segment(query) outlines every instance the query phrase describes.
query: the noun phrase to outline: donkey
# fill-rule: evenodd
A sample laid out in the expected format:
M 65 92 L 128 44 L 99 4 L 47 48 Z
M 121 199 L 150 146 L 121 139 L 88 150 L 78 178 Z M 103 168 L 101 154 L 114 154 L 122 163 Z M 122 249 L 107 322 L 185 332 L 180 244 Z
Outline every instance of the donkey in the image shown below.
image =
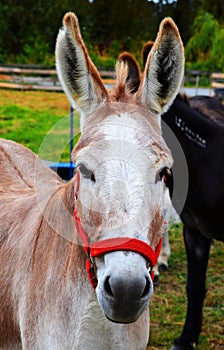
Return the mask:
M 179 216 L 176 212 L 172 205 L 171 199 L 173 190 L 173 177 L 171 172 L 170 174 L 169 178 L 169 185 L 165 190 L 163 203 L 164 203 L 163 213 L 165 221 L 164 229 L 163 238 L 161 249 L 158 259 L 157 263 L 153 270 L 154 272 L 154 285 L 158 284 L 159 276 L 159 271 L 168 271 L 168 260 L 171 253 L 168 234 L 169 227 L 174 223 L 180 222 Z M 124 61 L 128 66 L 130 71 L 132 71 L 134 77 L 131 81 L 130 92 L 135 93 L 138 89 L 140 84 L 141 76 L 141 70 L 139 65 L 133 55 L 125 51 L 118 56 L 118 61 Z M 154 43 L 150 41 L 145 44 L 143 51 L 143 66 L 145 67 L 147 61 L 148 55 Z
M 175 183 L 181 179 L 182 184 L 177 185 L 179 189 L 173 199 L 173 203 L 183 222 L 184 226 L 184 240 L 186 249 L 188 266 L 187 273 L 187 296 L 188 300 L 187 313 L 184 328 L 180 337 L 175 340 L 172 350 L 192 350 L 198 342 L 202 326 L 202 319 L 203 303 L 206 293 L 206 273 L 212 239 L 216 239 L 224 242 L 224 232 L 223 225 L 220 213 L 224 211 L 224 187 L 223 183 L 224 145 L 224 106 L 218 99 L 206 96 L 195 96 L 191 98 L 187 98 L 183 95 L 178 95 L 169 110 L 162 115 L 163 126 L 167 125 L 176 137 L 183 150 L 187 165 L 187 176 L 181 168 L 179 153 L 178 153 L 165 129 L 163 135 L 172 152 L 174 163 L 179 168 L 176 173 L 179 175 L 174 178 Z M 143 49 L 143 65 L 147 63 L 148 56 L 153 46 L 153 42 L 148 42 Z M 184 179 L 188 178 L 188 191 L 183 191 L 184 183 Z M 186 200 L 183 206 L 183 192 L 185 192 Z
M 73 13 L 67 13 L 63 20 L 63 27 L 59 32 L 56 44 L 56 64 L 59 77 L 70 102 L 80 111 L 81 137 L 73 152 L 73 159 L 77 166 L 73 180 L 65 183 L 39 160 L 31 151 L 12 141 L 0 140 L 0 259 L 1 272 L 0 285 L 0 348 L 5 349 L 41 350 L 45 349 L 102 350 L 142 350 L 146 348 L 149 335 L 149 319 L 148 306 L 153 290 L 153 279 L 152 268 L 155 264 L 160 250 L 164 226 L 163 209 L 164 194 L 168 183 L 166 174 L 172 166 L 172 156 L 161 134 L 160 114 L 169 107 L 177 94 L 183 78 L 184 62 L 184 51 L 177 27 L 170 18 L 164 19 L 161 23 L 154 47 L 148 60 L 137 92 L 133 94 L 132 87 L 136 75 L 123 60 L 116 65 L 117 84 L 110 92 L 105 88 L 97 71 L 88 54 L 81 36 L 77 18 Z
M 211 243 L 214 238 L 224 242 L 224 232 L 222 220 L 220 214 L 224 209 L 224 187 L 223 183 L 224 145 L 224 106 L 216 99 L 211 97 L 201 96 L 197 96 L 190 98 L 188 102 L 180 96 L 174 102 L 169 111 L 163 115 L 164 122 L 171 128 L 178 140 L 184 152 L 187 161 L 189 181 L 186 201 L 181 211 L 180 216 L 184 226 L 184 239 L 187 256 L 187 297 L 188 301 L 187 312 L 185 323 L 181 336 L 175 340 L 172 350 L 192 350 L 198 342 L 202 326 L 202 319 L 203 303 L 206 293 L 206 273 Z M 179 211 L 179 194 L 174 199 L 173 204 Z M 178 160 L 173 150 L 174 162 Z

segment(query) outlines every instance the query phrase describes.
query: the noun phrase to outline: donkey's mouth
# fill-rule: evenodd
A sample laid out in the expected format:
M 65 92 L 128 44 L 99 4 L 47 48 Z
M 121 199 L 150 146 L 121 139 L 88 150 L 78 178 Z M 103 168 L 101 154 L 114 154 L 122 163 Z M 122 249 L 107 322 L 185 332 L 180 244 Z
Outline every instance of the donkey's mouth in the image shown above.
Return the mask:
M 109 317 L 105 314 L 106 318 L 110 321 L 117 324 L 128 324 L 136 322 L 138 318 L 131 320 L 127 321 L 127 320 L 122 321 L 114 320 Z
M 138 319 L 143 313 L 147 308 L 149 304 L 149 300 L 145 298 L 145 300 L 143 301 L 137 300 L 133 300 L 126 298 L 122 298 L 122 297 L 118 300 L 110 300 L 106 298 L 101 296 L 100 300 L 99 298 L 99 303 L 105 315 L 108 320 L 114 323 L 127 324 L 136 322 Z

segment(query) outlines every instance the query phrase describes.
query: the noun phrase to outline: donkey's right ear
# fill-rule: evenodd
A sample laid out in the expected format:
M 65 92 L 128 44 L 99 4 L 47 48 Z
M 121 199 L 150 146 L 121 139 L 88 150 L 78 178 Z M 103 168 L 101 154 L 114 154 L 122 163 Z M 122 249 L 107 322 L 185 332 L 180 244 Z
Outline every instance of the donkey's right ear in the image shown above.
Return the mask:
M 91 113 L 96 106 L 98 104 L 102 103 L 107 97 L 107 91 L 96 68 L 90 58 L 84 43 L 82 39 L 78 23 L 78 20 L 74 13 L 68 12 L 63 19 L 63 27 L 59 32 L 56 44 L 56 66 L 59 78 L 64 90 L 72 105 L 78 109 L 83 115 Z

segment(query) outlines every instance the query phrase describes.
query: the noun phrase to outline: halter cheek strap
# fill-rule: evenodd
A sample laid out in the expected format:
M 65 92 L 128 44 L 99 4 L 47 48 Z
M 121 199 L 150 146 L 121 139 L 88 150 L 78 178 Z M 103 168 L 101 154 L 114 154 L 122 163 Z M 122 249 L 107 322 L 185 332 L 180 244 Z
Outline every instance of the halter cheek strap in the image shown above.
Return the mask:
M 86 262 L 86 269 L 90 283 L 95 291 L 98 282 L 94 269 L 94 263 L 93 258 L 98 257 L 110 252 L 119 251 L 129 251 L 137 253 L 143 256 L 149 263 L 150 267 L 154 267 L 157 261 L 161 248 L 162 242 L 161 238 L 154 252 L 149 244 L 138 239 L 127 237 L 120 237 L 107 239 L 96 242 L 90 244 L 89 240 L 87 235 L 83 229 L 76 208 L 74 210 L 74 219 L 77 232 L 82 242 L 84 251 L 85 251 L 87 257 Z M 77 170 L 75 178 L 75 201 L 78 197 L 78 192 L 80 179 L 80 175 Z M 154 277 L 154 273 L 151 269 L 151 274 L 152 280 Z

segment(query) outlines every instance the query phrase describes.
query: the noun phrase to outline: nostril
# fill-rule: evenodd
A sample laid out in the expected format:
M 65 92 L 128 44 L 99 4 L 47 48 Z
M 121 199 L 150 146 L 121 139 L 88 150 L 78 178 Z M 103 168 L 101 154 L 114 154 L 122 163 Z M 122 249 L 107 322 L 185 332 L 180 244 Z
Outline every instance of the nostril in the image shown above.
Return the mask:
M 149 295 L 150 289 L 150 282 L 148 278 L 146 278 L 146 282 L 144 290 L 142 294 L 141 298 L 143 298 Z
M 114 296 L 110 285 L 110 281 L 108 280 L 110 280 L 110 276 L 109 276 L 107 277 L 106 278 L 104 284 L 104 288 L 108 295 L 112 296 L 112 297 Z

